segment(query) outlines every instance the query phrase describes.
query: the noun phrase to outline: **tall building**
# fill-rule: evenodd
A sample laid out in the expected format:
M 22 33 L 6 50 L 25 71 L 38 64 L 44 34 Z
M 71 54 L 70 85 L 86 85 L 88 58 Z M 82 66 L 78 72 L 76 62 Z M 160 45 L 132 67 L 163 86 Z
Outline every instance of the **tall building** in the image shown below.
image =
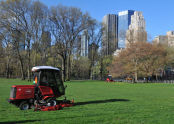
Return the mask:
M 167 46 L 172 47 L 174 46 L 174 31 L 169 31 L 165 34 L 167 35 L 162 35 L 156 36 L 154 40 L 153 39 L 153 43 L 162 44 Z
M 147 40 L 147 33 L 145 29 L 145 20 L 143 15 L 142 12 L 136 11 L 135 10 L 134 15 L 131 16 L 131 25 L 130 23 L 129 28 L 126 32 L 126 47 L 129 43 L 138 42 L 146 42 Z
M 118 47 L 118 16 L 114 14 L 107 14 L 109 15 L 105 15 L 103 18 L 103 27 L 104 31 L 103 29 L 102 40 L 102 48 L 104 55 L 109 55 L 113 54 L 113 53 Z
M 170 47 L 174 46 L 174 31 L 169 31 L 167 32 L 168 42 L 168 46 Z
M 127 29 L 128 31 L 129 26 L 131 23 L 131 17 L 134 13 L 134 10 L 125 10 L 127 11 L 122 11 L 118 13 L 118 47 L 121 48 L 125 48 L 126 34 Z
M 81 56 L 88 57 L 88 53 L 89 41 L 88 31 L 87 30 L 83 31 L 83 32 L 81 36 Z
M 157 44 L 161 44 L 166 45 L 168 44 L 167 36 L 165 35 L 161 35 L 157 36 L 154 38 L 153 43 Z

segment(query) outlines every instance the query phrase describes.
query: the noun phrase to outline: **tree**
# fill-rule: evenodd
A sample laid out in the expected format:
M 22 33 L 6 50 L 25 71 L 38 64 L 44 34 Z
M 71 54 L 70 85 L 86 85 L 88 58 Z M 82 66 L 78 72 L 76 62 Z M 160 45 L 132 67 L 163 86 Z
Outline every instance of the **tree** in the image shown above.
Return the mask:
M 106 77 L 109 73 L 108 69 L 111 64 L 113 59 L 112 55 L 104 56 L 100 54 L 99 58 L 99 62 L 98 62 L 100 69 L 100 78 L 101 80 L 106 79 Z
M 90 68 L 90 78 L 93 79 L 94 69 L 94 67 L 97 63 L 99 59 L 99 53 L 98 49 L 101 45 L 101 43 L 102 29 L 103 29 L 102 24 L 99 23 L 95 20 L 94 19 L 91 23 L 91 24 L 88 29 L 89 41 L 89 55 L 90 65 L 91 63 Z
M 86 57 L 81 57 L 79 56 L 78 58 L 73 60 L 72 71 L 72 76 L 76 79 L 89 79 L 89 75 L 90 65 L 90 60 Z
M 41 65 L 46 65 L 46 59 L 49 59 L 46 57 L 48 53 L 48 50 L 51 46 L 51 33 L 49 31 L 50 29 L 48 17 L 49 16 L 49 12 L 48 7 L 43 4 L 42 3 L 38 1 L 34 1 L 32 5 L 32 24 L 32 37 L 34 44 L 33 42 L 34 47 L 32 47 L 35 52 L 34 53 L 35 58 L 40 55 L 41 57 L 42 62 L 38 63 Z M 37 61 L 38 60 L 34 61 L 37 62 Z M 33 64 L 36 65 L 36 63 Z
M 49 18 L 52 23 L 52 33 L 54 37 L 55 41 L 55 45 L 60 49 L 57 49 L 57 54 L 62 57 L 63 64 L 62 71 L 63 69 L 64 80 L 66 77 L 66 80 L 70 80 L 71 68 L 71 58 L 72 52 L 75 46 L 74 47 L 74 42 L 75 42 L 79 34 L 85 29 L 87 29 L 90 24 L 91 17 L 88 14 L 88 13 L 83 14 L 80 9 L 72 7 L 67 7 L 59 5 L 59 6 L 51 8 L 51 13 Z
M 134 77 L 136 83 L 139 76 L 140 75 L 144 77 L 152 76 L 153 75 L 158 73 L 159 71 L 159 69 L 163 69 L 165 67 L 166 63 L 167 52 L 166 51 L 162 46 L 157 46 L 149 43 L 143 42 L 135 42 L 137 43 L 132 43 L 128 45 L 128 46 L 124 51 L 123 49 L 119 55 L 115 57 L 113 62 L 109 69 L 113 76 L 114 75 L 116 77 L 123 76 L 123 77 L 127 76 L 131 76 Z

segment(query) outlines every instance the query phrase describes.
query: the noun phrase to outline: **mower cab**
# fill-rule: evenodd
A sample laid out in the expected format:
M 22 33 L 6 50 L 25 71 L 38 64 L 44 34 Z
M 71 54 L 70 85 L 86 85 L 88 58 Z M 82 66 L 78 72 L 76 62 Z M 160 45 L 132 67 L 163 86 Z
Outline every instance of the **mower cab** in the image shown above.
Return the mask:
M 36 91 L 38 87 L 39 88 L 43 94 L 44 98 L 45 99 L 49 97 L 59 97 L 65 94 L 65 88 L 63 84 L 63 83 L 62 79 L 61 81 L 60 70 L 57 68 L 46 66 L 37 66 L 32 68 L 32 71 L 34 75 L 33 82 L 36 87 Z

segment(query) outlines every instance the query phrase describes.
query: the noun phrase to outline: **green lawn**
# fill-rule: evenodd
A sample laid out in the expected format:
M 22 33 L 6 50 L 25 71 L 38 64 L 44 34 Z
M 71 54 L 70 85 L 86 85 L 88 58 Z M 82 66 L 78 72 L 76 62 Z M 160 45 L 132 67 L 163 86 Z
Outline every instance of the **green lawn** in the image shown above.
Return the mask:
M 23 81 L 16 79 L 0 79 L 0 123 L 6 124 L 7 123 L 28 123 L 57 124 L 68 123 L 78 124 L 89 123 L 120 124 L 120 123 L 127 124 L 161 124 L 174 124 L 174 84 L 139 84 L 117 83 L 108 83 L 101 81 L 78 81 L 66 82 L 67 88 L 66 95 L 68 99 L 74 99 L 77 105 L 72 107 L 67 108 L 63 108 L 63 110 L 53 111 L 39 111 L 35 112 L 32 110 L 22 111 L 7 102 L 10 92 L 10 86 L 18 84 L 32 84 L 32 82 Z

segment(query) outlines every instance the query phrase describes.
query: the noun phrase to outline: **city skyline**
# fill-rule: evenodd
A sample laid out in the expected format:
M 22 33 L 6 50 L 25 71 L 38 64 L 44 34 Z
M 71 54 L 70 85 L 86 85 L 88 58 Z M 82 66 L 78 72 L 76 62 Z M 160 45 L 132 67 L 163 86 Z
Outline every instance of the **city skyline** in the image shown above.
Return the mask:
M 173 13 L 173 7 L 174 1 L 171 0 L 161 1 L 156 2 L 158 1 L 143 0 L 140 2 L 136 0 L 131 1 L 127 0 L 122 1 L 120 0 L 116 1 L 112 0 L 101 0 L 100 2 L 93 0 L 84 1 L 76 0 L 70 0 L 72 1 L 66 0 L 58 0 L 60 1 L 52 0 L 39 0 L 42 2 L 46 5 L 50 7 L 51 6 L 55 6 L 59 4 L 67 6 L 72 6 L 80 8 L 84 12 L 89 12 L 90 15 L 98 21 L 101 22 L 104 15 L 109 14 L 115 14 L 121 11 L 128 10 L 134 10 L 143 12 L 144 17 L 146 21 L 146 29 L 149 35 L 150 36 L 151 36 L 150 40 L 152 40 L 156 37 L 155 36 L 161 35 L 165 35 L 167 31 L 174 30 L 174 22 L 173 24 L 174 19 Z
M 126 48 L 129 43 L 134 42 L 146 42 L 147 40 L 146 23 L 142 12 L 133 10 L 128 10 L 120 12 L 117 14 L 108 14 L 103 17 L 102 24 L 104 28 L 102 38 L 102 50 L 104 55 L 110 55 L 112 54 L 119 49 L 121 49 Z

